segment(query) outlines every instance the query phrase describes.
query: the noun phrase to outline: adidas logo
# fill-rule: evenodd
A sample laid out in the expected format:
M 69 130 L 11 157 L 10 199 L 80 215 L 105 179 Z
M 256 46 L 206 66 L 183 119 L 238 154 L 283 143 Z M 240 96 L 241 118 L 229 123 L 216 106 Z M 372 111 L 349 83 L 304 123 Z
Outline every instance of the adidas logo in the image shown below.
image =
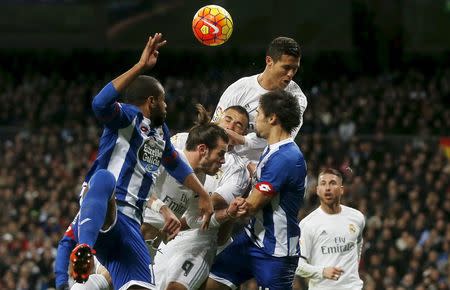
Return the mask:
M 320 236 L 325 235 L 327 235 L 327 232 L 324 230 L 323 230 L 320 235 Z

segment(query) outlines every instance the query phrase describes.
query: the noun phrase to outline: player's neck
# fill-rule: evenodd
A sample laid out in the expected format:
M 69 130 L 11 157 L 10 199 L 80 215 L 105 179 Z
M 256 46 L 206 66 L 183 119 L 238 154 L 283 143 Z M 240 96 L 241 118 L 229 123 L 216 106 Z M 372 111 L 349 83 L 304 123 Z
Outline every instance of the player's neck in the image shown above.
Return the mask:
M 336 214 L 340 213 L 342 209 L 340 203 L 336 203 L 329 205 L 322 203 L 321 202 L 320 208 L 326 213 L 332 215 L 332 214 Z
M 138 106 L 144 117 L 148 118 L 149 120 L 150 118 L 150 112 L 148 106 L 144 105 L 140 105 L 142 106 Z
M 276 84 L 269 76 L 269 72 L 268 74 L 267 69 L 265 69 L 259 76 L 258 74 L 257 80 L 260 86 L 266 90 L 271 91 L 276 90 L 277 88 Z
M 269 133 L 269 135 L 267 139 L 267 143 L 270 145 L 274 144 L 287 139 L 291 137 L 290 134 L 285 131 L 279 126 L 275 126 L 273 127 L 272 127 Z

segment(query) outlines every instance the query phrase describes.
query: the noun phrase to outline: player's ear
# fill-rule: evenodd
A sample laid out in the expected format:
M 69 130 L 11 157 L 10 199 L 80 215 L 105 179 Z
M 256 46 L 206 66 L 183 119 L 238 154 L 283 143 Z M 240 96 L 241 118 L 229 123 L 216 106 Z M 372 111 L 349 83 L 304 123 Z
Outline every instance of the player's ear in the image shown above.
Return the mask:
M 272 66 L 274 63 L 274 62 L 272 58 L 273 57 L 268 56 L 267 55 L 265 60 L 266 62 L 267 67 L 268 66 Z
M 275 114 L 271 114 L 269 118 L 269 123 L 272 125 L 276 124 L 276 123 L 278 120 L 277 115 Z
M 206 154 L 208 149 L 206 145 L 207 144 L 199 144 L 198 146 L 197 144 L 197 149 L 201 156 L 207 155 Z
M 157 101 L 157 97 L 153 96 L 149 96 L 148 98 L 148 102 L 149 101 L 151 106 L 155 106 L 155 105 Z

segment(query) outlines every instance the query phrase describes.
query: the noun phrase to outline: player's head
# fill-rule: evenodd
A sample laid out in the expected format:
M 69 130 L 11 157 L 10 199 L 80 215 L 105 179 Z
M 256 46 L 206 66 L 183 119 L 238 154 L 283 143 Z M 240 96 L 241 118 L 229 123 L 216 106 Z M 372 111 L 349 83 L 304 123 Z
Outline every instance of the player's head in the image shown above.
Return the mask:
M 258 137 L 264 138 L 268 138 L 270 131 L 275 126 L 280 126 L 283 131 L 290 133 L 300 124 L 300 120 L 301 110 L 297 99 L 291 93 L 281 90 L 273 91 L 263 94 L 260 98 L 255 122 L 256 124 L 256 133 Z
M 341 196 L 343 195 L 344 191 L 342 174 L 337 170 L 332 168 L 328 168 L 320 172 L 318 178 L 317 189 L 316 187 L 317 194 L 321 203 L 330 206 L 340 203 Z
M 190 129 L 186 144 L 186 151 L 191 152 L 196 151 L 199 157 L 198 170 L 209 175 L 215 175 L 223 164 L 225 163 L 225 155 L 228 146 L 229 138 L 225 130 L 216 124 L 210 122 L 209 116 L 205 109 L 201 105 L 197 105 L 198 116 L 197 117 L 196 125 Z
M 223 113 L 220 120 L 218 121 L 218 125 L 223 128 L 231 130 L 241 135 L 245 135 L 248 129 L 249 123 L 249 115 L 247 111 L 244 107 L 237 105 L 233 106 L 229 106 Z M 230 144 L 233 145 L 235 144 Z
M 294 77 L 297 72 L 300 65 L 301 52 L 299 44 L 294 39 L 286 37 L 276 37 L 269 45 L 266 52 L 266 66 L 265 73 L 275 85 L 277 89 L 284 89 Z
M 146 117 L 150 119 L 152 123 L 151 125 L 156 127 L 160 126 L 164 123 L 166 116 L 165 92 L 163 87 L 157 79 L 146 75 L 141 75 L 134 80 L 126 89 L 124 93 L 124 98 L 125 102 L 130 103 L 139 107 L 144 115 Z

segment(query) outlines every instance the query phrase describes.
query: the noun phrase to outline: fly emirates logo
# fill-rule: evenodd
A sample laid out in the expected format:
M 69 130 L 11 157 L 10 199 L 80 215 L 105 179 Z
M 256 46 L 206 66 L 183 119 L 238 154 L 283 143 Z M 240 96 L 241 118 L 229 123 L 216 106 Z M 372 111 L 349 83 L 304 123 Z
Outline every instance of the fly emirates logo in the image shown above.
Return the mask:
M 329 246 L 327 245 L 321 246 L 321 251 L 323 255 L 342 253 L 350 251 L 355 247 L 355 243 L 352 241 L 347 241 L 345 237 L 335 237 L 334 240 L 334 245 Z

